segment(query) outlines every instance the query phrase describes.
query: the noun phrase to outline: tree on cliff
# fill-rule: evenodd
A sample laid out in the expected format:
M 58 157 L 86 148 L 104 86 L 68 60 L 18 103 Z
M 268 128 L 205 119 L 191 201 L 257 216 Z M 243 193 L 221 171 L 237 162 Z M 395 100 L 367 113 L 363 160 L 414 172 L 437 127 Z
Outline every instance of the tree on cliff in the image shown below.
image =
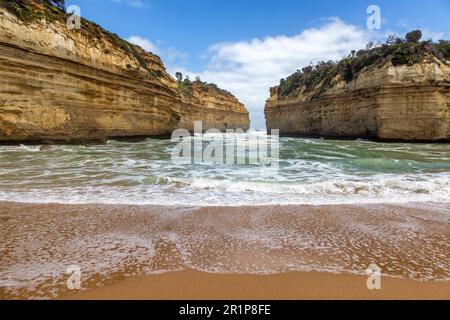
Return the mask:
M 176 72 L 175 74 L 175 78 L 176 77 L 178 82 L 181 82 L 183 79 L 183 74 L 180 72 Z
M 447 40 L 439 40 L 439 42 L 437 46 L 438 49 L 442 54 L 445 59 L 450 60 L 450 42 Z
M 422 37 L 422 32 L 419 30 L 415 30 L 406 34 L 405 37 L 408 43 L 418 43 Z
M 51 4 L 52 3 L 57 7 L 62 10 L 65 11 L 65 0 L 51 0 Z
M 191 85 L 192 83 L 189 76 L 187 74 L 185 78 L 183 81 L 183 83 L 187 85 Z

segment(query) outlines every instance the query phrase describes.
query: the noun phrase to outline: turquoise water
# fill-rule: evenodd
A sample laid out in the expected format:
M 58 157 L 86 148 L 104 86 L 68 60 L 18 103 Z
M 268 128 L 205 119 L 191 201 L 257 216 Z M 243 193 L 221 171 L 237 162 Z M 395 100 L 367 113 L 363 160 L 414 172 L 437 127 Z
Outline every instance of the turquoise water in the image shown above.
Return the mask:
M 450 202 L 450 144 L 426 144 L 382 143 L 366 141 L 345 141 L 293 138 L 280 138 L 277 167 L 266 163 L 246 164 L 215 164 L 211 162 L 188 164 L 174 162 L 170 155 L 176 143 L 169 140 L 148 139 L 137 143 L 110 141 L 106 145 L 84 146 L 53 146 L 49 149 L 38 146 L 0 146 L 0 201 L 78 203 L 201 205 L 291 204 L 382 203 L 421 202 L 425 201 Z M 226 143 L 244 146 L 253 144 L 264 145 L 266 137 L 263 132 L 253 132 L 245 134 L 229 136 Z M 216 139 L 217 135 L 208 135 L 204 147 Z

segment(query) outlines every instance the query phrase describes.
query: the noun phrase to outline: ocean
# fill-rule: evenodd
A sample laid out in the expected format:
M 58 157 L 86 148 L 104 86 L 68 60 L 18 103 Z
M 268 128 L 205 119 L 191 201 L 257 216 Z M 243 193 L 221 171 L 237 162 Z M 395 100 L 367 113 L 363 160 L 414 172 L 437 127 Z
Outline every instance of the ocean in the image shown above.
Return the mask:
M 247 164 L 219 164 L 209 161 L 190 163 L 181 163 L 174 161 L 171 155 L 178 142 L 169 140 L 147 139 L 136 143 L 113 141 L 100 145 L 78 146 L 74 145 L 38 146 L 0 146 L 0 201 L 9 201 L 33 203 L 92 204 L 180 205 L 219 206 L 306 204 L 313 205 L 336 204 L 429 202 L 450 203 L 450 144 L 428 144 L 384 143 L 360 140 L 348 141 L 295 138 L 279 138 L 279 153 L 274 166 L 258 162 L 249 163 L 251 144 L 265 145 L 267 136 L 263 131 L 252 131 L 245 134 L 226 135 L 225 144 L 240 146 L 241 153 L 247 151 L 241 158 L 247 158 Z M 202 140 L 204 149 L 219 135 L 211 134 L 188 138 L 195 141 Z

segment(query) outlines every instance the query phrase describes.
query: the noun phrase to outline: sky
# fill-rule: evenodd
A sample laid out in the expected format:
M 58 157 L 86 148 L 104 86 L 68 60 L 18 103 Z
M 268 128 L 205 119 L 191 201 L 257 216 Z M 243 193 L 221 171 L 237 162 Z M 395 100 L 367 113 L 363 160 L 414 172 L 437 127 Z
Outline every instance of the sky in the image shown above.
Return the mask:
M 426 39 L 450 39 L 450 0 L 411 1 L 400 0 L 364 0 L 331 1 L 331 0 L 65 0 L 68 7 L 75 4 L 80 8 L 82 17 L 94 21 L 108 30 L 160 56 L 172 77 L 178 70 L 192 79 L 198 75 L 203 81 L 213 82 L 232 93 L 250 110 L 252 128 L 261 129 L 266 127 L 263 113 L 265 101 L 269 96 L 269 88 L 278 84 L 281 78 L 284 78 L 305 66 L 321 60 L 337 60 L 349 54 L 351 50 L 363 49 L 369 41 L 385 40 L 391 34 L 402 36 L 413 29 L 421 29 Z M 367 10 L 373 4 L 379 8 L 380 25 L 368 24 L 378 15 L 373 9 Z

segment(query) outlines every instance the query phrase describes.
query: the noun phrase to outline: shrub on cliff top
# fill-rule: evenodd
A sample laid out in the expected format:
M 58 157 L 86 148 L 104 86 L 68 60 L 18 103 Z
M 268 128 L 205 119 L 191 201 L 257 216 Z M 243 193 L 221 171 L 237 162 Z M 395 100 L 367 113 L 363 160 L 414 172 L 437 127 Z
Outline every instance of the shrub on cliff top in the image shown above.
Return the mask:
M 220 88 L 214 83 L 210 83 L 202 81 L 200 77 L 196 77 L 194 82 L 190 80 L 189 76 L 186 76 L 183 80 L 183 74 L 180 72 L 176 72 L 175 75 L 177 79 L 178 88 L 179 88 L 182 94 L 188 97 L 193 97 L 193 91 L 196 89 L 200 90 L 204 92 L 213 92 L 218 93 L 231 98 L 235 97 L 228 91 Z
M 57 7 L 62 10 L 65 10 L 65 0 L 52 0 L 51 2 Z
M 436 46 L 438 51 L 443 54 L 444 59 L 449 60 L 450 60 L 450 41 L 440 40 L 438 44 Z
M 4 8 L 15 15 L 20 19 L 25 22 L 31 22 L 38 19 L 45 19 L 51 21 L 65 18 L 65 1 L 63 0 L 54 1 L 48 0 L 0 0 L 0 6 Z
M 415 30 L 406 34 L 405 37 L 406 41 L 410 43 L 418 43 L 422 37 L 422 32 L 419 30 Z
M 430 41 L 420 41 L 422 34 L 420 30 L 415 30 L 407 34 L 405 39 L 401 39 L 394 36 L 390 36 L 385 43 L 379 43 L 375 44 L 371 42 L 367 45 L 366 50 L 352 51 L 348 57 L 337 62 L 330 61 L 326 62 L 320 62 L 313 66 L 311 65 L 296 72 L 285 79 L 281 79 L 278 88 L 278 94 L 280 98 L 290 97 L 294 97 L 303 92 L 307 92 L 316 87 L 316 92 L 313 98 L 319 95 L 324 91 L 331 86 L 334 78 L 339 75 L 341 79 L 349 82 L 356 78 L 363 70 L 374 67 L 378 67 L 390 62 L 395 66 L 402 65 L 412 65 L 421 61 L 427 56 L 433 56 L 447 64 L 450 59 L 450 45 L 449 41 L 441 40 L 437 43 Z

